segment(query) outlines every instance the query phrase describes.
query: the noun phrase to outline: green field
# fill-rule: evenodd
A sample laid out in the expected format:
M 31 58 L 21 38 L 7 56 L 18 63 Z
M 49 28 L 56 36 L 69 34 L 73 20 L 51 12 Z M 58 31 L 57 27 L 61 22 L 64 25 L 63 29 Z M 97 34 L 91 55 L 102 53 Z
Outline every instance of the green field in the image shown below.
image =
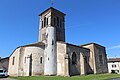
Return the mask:
M 18 80 L 111 80 L 113 78 L 120 78 L 120 74 L 95 74 L 97 75 L 91 74 L 93 75 L 79 76 L 66 77 L 56 76 L 37 76 L 23 77 L 10 77 Z

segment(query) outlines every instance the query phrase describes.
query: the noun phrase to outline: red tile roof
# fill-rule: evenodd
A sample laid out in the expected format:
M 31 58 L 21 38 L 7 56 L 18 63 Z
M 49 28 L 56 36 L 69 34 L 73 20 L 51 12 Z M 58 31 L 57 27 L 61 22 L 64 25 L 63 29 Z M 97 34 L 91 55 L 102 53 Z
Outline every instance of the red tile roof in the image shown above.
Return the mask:
M 120 62 L 120 58 L 110 58 L 109 57 L 108 62 Z

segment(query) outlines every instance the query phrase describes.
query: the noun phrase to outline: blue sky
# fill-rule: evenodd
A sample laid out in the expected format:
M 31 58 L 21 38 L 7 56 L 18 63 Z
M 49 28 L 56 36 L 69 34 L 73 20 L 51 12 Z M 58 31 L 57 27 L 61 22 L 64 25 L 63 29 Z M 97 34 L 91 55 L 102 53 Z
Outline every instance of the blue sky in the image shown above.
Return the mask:
M 93 42 L 100 44 L 106 47 L 107 49 L 107 53 L 108 57 L 120 57 L 120 9 L 120 0 L 54 0 L 54 4 L 53 7 L 67 14 L 66 17 L 66 42 L 72 43 L 78 45 Z M 6 57 L 10 55 L 13 52 L 16 47 L 27 44 L 31 43 L 36 42 L 38 41 L 38 37 L 39 19 L 39 14 L 51 6 L 51 4 L 50 0 L 0 0 L 0 48 L 0 56 L 2 57 Z

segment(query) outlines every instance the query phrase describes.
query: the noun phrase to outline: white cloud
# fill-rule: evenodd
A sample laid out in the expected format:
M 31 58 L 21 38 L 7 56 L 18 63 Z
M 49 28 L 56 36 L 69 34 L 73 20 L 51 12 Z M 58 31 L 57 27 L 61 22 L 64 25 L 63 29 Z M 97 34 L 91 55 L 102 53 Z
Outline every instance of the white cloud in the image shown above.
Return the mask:
M 118 45 L 114 46 L 107 49 L 116 49 L 120 48 L 120 45 Z

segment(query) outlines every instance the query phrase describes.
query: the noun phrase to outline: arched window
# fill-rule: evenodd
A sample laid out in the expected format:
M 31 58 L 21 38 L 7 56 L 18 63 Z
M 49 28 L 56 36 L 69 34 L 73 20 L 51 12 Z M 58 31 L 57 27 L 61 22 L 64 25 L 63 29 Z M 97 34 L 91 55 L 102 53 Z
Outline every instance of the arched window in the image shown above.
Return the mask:
M 73 52 L 72 57 L 72 63 L 74 66 L 77 62 L 77 57 L 75 52 Z

